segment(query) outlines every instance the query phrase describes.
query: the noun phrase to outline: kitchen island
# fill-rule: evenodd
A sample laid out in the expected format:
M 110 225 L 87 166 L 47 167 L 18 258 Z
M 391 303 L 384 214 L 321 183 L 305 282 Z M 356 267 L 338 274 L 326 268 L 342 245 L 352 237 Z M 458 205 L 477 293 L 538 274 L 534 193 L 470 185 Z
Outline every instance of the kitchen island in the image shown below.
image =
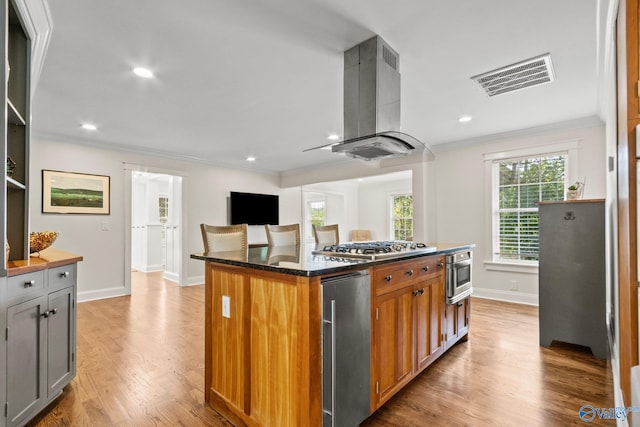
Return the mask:
M 371 368 L 367 386 L 364 390 L 368 413 L 372 413 L 425 368 L 445 352 L 448 346 L 467 336 L 469 322 L 469 298 L 451 307 L 445 304 L 445 254 L 472 249 L 476 245 L 436 243 L 432 251 L 404 255 L 396 258 L 372 260 L 312 254 L 315 246 L 251 248 L 247 251 L 192 254 L 192 258 L 205 261 L 205 401 L 236 425 L 265 426 L 321 426 L 329 411 L 326 407 L 327 390 L 323 390 L 323 324 L 329 323 L 323 315 L 322 282 L 328 278 L 345 276 L 355 272 L 364 272 L 370 279 L 368 286 L 370 331 L 367 339 L 371 346 L 360 358 Z

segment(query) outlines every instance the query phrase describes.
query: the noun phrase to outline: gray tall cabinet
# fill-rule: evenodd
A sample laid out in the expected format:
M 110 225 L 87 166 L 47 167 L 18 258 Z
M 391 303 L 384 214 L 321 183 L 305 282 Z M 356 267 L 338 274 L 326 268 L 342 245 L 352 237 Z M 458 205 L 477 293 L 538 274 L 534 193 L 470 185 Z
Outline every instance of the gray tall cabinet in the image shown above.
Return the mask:
M 37 22 L 47 22 L 48 9 L 45 1 L 5 0 L 0 7 L 0 26 L 2 33 L 0 51 L 3 59 L 0 71 L 0 94 L 4 114 L 0 126 L 0 158 L 7 159 L 4 173 L 0 175 L 4 188 L 0 196 L 0 242 L 8 243 L 11 252 L 0 251 L 0 331 L 4 336 L 0 341 L 0 427 L 24 425 L 61 394 L 63 389 L 76 374 L 76 287 L 77 264 L 81 257 L 51 248 L 42 252 L 39 257 L 29 257 L 29 148 L 30 142 L 32 82 L 34 74 L 34 56 L 40 65 L 47 44 L 38 34 Z
M 608 351 L 606 320 L 605 263 L 605 216 L 604 199 L 557 202 L 544 202 L 539 204 L 539 319 L 540 345 L 548 346 L 555 340 L 589 347 L 596 358 L 606 358 Z

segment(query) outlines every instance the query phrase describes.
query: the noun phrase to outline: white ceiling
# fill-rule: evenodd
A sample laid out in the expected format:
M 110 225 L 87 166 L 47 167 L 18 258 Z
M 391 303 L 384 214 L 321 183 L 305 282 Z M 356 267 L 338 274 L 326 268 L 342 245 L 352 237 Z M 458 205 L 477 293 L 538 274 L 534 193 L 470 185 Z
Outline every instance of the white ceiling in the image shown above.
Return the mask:
M 33 103 L 33 131 L 37 135 L 74 142 L 194 158 L 215 164 L 277 172 L 351 160 L 324 150 L 302 151 L 328 142 L 327 135 L 342 132 L 342 109 L 343 51 L 378 33 L 399 53 L 402 82 L 402 130 L 432 146 L 577 119 L 592 118 L 598 114 L 598 78 L 601 56 L 598 12 L 608 0 L 546 0 L 524 1 L 502 0 L 408 0 L 394 1 L 372 0 L 179 0 L 50 0 L 49 5 L 55 27 Z M 489 98 L 469 77 L 547 52 L 551 54 L 556 82 Z M 130 72 L 136 65 L 150 68 L 157 77 L 152 80 L 141 79 Z M 83 122 L 95 123 L 99 130 L 92 132 L 79 128 Z M 467 113 L 474 119 L 463 125 L 456 120 Z M 258 160 L 250 164 L 244 159 L 251 154 Z

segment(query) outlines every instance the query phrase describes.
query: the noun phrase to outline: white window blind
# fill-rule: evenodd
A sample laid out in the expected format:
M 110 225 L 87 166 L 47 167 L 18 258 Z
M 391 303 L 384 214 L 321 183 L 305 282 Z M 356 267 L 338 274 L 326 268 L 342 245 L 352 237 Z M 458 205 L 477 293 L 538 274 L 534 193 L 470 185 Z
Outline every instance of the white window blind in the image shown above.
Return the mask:
M 538 202 L 543 201 L 563 200 L 565 188 L 567 187 L 567 170 L 568 152 L 561 152 L 517 158 L 494 160 L 492 185 L 493 195 L 493 247 L 494 261 L 537 262 L 539 237 L 538 226 Z

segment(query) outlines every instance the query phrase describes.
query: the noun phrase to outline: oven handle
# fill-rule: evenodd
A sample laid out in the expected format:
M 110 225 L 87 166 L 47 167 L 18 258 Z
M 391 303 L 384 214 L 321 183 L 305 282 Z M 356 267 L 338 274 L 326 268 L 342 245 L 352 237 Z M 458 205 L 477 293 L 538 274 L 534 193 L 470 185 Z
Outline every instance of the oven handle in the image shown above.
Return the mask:
M 471 259 L 467 259 L 469 260 L 459 261 L 447 264 L 448 269 L 449 268 L 453 268 L 453 269 L 457 268 L 461 266 L 465 266 L 473 264 Z

